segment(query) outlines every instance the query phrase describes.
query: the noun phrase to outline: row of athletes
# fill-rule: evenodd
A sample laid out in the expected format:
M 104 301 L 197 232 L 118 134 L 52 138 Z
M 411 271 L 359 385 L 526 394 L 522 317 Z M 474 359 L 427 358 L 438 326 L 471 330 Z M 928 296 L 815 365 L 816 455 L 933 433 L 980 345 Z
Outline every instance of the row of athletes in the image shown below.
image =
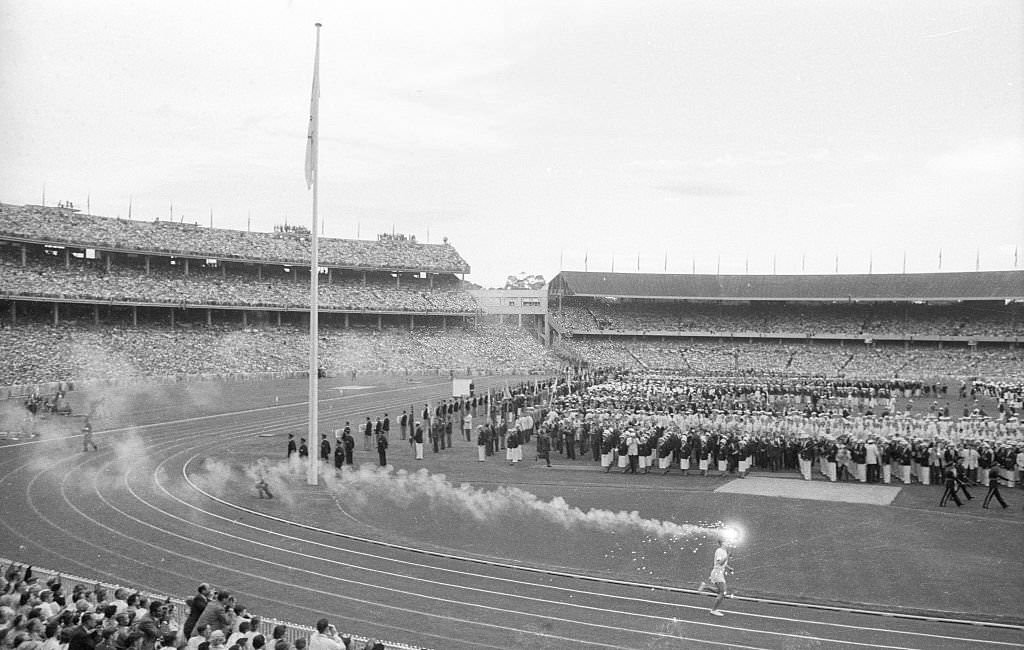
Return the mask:
M 1024 431 L 1018 418 L 860 417 L 781 415 L 768 412 L 693 412 L 684 404 L 674 412 L 611 408 L 590 397 L 605 392 L 623 393 L 644 392 L 634 385 L 621 386 L 610 392 L 608 383 L 588 388 L 583 396 L 559 397 L 541 417 L 552 429 L 553 440 L 578 443 L 581 455 L 591 448 L 597 461 L 599 451 L 604 455 L 624 446 L 624 440 L 631 431 L 638 439 L 639 455 L 662 459 L 671 452 L 674 462 L 707 457 L 711 468 L 725 461 L 731 470 L 748 458 L 750 466 L 771 470 L 800 468 L 809 480 L 810 468 L 800 461 L 824 458 L 839 465 L 882 466 L 881 455 L 891 456 L 894 463 L 941 467 L 939 452 L 952 443 L 968 469 L 975 470 L 1001 466 L 1011 470 L 1024 443 Z M 865 482 L 878 482 L 881 473 L 872 472 L 870 479 L 861 471 L 853 475 Z M 657 382 L 645 382 L 655 391 Z M 675 431 L 676 435 L 665 437 L 665 431 Z M 904 472 L 897 470 L 898 478 L 904 479 Z M 595 431 L 603 440 L 595 440 Z M 849 454 L 848 464 L 842 461 Z
M 814 466 L 831 481 L 855 480 L 864 483 L 891 483 L 894 477 L 905 484 L 914 482 L 929 485 L 943 476 L 943 470 L 951 464 L 959 465 L 963 478 L 987 487 L 992 476 L 997 476 L 1010 487 L 1019 483 L 1020 472 L 1024 467 L 1024 443 L 1018 440 L 964 440 L 957 442 L 935 438 L 931 440 L 898 438 L 892 440 L 871 438 L 859 439 L 846 435 L 813 437 L 806 433 L 796 437 L 776 433 L 768 435 L 725 433 L 692 428 L 686 435 L 676 432 L 667 434 L 659 427 L 638 433 L 629 427 L 624 433 L 611 429 L 604 430 L 601 443 L 602 456 L 615 452 L 620 456 L 633 455 L 648 459 L 645 466 L 653 468 L 655 457 L 660 468 L 667 469 L 676 465 L 686 473 L 694 464 L 706 476 L 712 467 L 723 473 L 744 473 L 758 467 L 776 471 L 782 464 L 790 468 L 794 457 L 805 479 L 812 480 Z
M 635 471 L 638 465 L 646 471 L 657 464 L 662 470 L 677 466 L 685 472 L 691 470 L 691 461 L 705 475 L 715 467 L 719 472 L 744 474 L 752 468 L 776 469 L 800 469 L 806 479 L 811 480 L 814 465 L 831 481 L 891 482 L 893 476 L 907 484 L 914 482 L 928 484 L 943 475 L 943 468 L 954 461 L 960 464 L 962 476 L 987 487 L 992 469 L 1003 470 L 1003 480 L 1012 487 L 1016 482 L 1016 471 L 1024 449 L 1010 441 L 952 441 L 897 438 L 891 440 L 826 434 L 814 437 L 804 433 L 797 438 L 777 432 L 747 435 L 696 428 L 683 435 L 676 426 L 672 431 L 648 418 L 631 418 L 625 428 L 607 427 L 597 436 L 587 420 L 558 417 L 553 411 L 541 426 L 537 457 L 549 460 L 552 449 L 574 460 L 578 443 L 581 457 L 587 448 L 610 469 L 609 455 L 618 456 L 620 466 Z M 517 418 L 496 418 L 476 427 L 477 444 L 480 449 L 480 460 L 500 449 L 530 443 L 534 428 L 533 409 L 526 409 Z M 451 417 L 430 418 L 425 434 L 437 453 L 451 447 L 455 425 Z M 354 443 L 349 422 L 335 434 L 335 465 L 350 464 Z M 376 441 L 377 453 L 386 454 L 389 428 L 387 414 L 373 426 L 368 417 L 365 438 Z M 469 412 L 461 419 L 463 439 L 471 441 L 474 418 Z M 331 446 L 325 434 L 320 446 L 320 459 L 331 461 Z M 290 439 L 289 454 L 308 455 Z M 407 437 L 415 450 L 415 439 L 424 437 L 422 430 Z M 406 440 L 407 416 L 403 412 L 401 438 Z M 510 446 L 509 435 L 516 437 Z M 372 450 L 368 443 L 363 450 Z

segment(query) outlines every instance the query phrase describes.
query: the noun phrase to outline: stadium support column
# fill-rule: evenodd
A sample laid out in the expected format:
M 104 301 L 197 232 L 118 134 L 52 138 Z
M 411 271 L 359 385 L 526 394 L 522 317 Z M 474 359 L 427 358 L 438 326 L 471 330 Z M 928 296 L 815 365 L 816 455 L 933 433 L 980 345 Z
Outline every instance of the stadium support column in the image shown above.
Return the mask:
M 23 242 L 20 246 L 20 252 L 21 266 L 24 267 L 27 265 L 27 253 L 26 246 Z
M 145 273 L 147 276 L 150 275 L 150 256 L 146 254 L 145 259 Z
M 53 325 L 56 326 L 59 324 L 59 303 L 54 302 L 52 311 L 53 319 Z
M 206 310 L 206 323 L 208 327 L 212 326 L 212 309 L 208 308 Z
M 138 325 L 138 308 L 135 304 L 132 307 L 132 325 L 135 329 Z
M 94 303 L 93 307 L 94 325 L 98 326 L 99 324 L 99 305 Z
M 411 332 L 413 331 L 415 326 L 414 321 L 414 315 L 410 315 L 409 330 Z
M 242 322 L 243 328 L 248 326 L 247 317 L 247 310 L 243 309 L 242 311 L 241 309 L 242 315 Z
M 382 315 L 378 313 L 378 331 L 382 331 Z
M 70 268 L 70 252 L 69 248 L 65 247 L 65 256 L 64 254 L 65 262 L 65 268 L 68 269 Z

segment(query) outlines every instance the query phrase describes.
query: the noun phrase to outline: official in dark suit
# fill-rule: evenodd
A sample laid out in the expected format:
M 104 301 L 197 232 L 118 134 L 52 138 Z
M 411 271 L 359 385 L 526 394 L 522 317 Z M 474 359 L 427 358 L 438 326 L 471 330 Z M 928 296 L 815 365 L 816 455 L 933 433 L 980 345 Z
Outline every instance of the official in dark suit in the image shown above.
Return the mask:
M 999 492 L 999 473 L 997 468 L 984 470 L 989 473 L 989 484 L 988 491 L 983 501 L 983 508 L 988 509 L 993 498 L 997 500 L 1004 509 L 1009 507 Z
M 348 426 L 346 424 L 342 437 L 342 442 L 344 447 L 345 461 L 345 465 L 353 465 L 353 455 L 355 443 L 354 439 Z
M 419 460 L 423 460 L 423 430 L 421 422 L 417 422 L 411 435 L 411 438 L 413 442 L 415 453 L 415 459 Z
M 198 585 L 197 594 L 187 601 L 189 608 L 189 614 L 183 626 L 183 631 L 186 638 L 192 636 L 192 630 L 209 601 L 209 585 L 205 583 Z
M 388 446 L 388 437 L 383 431 L 377 435 L 377 450 L 379 458 L 379 463 L 382 468 L 387 465 L 386 453 Z
M 959 508 L 962 504 L 957 494 L 958 485 L 957 480 L 957 472 L 955 464 L 949 463 L 944 470 L 944 478 L 945 490 L 940 500 L 939 506 L 944 508 L 951 498 Z
M 326 434 L 322 434 L 322 439 L 320 443 L 320 448 L 319 457 L 321 461 L 329 462 L 331 455 L 331 450 L 330 443 Z

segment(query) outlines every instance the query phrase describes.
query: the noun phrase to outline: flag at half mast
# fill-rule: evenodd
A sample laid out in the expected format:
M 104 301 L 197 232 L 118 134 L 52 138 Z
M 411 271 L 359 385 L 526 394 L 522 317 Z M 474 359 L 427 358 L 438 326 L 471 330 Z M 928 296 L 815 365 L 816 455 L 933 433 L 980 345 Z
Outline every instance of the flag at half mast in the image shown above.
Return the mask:
M 312 188 L 317 170 L 318 158 L 318 132 L 319 128 L 318 119 L 320 90 L 319 85 L 319 29 L 321 25 L 317 23 L 317 35 L 315 53 L 314 71 L 312 85 L 310 112 L 305 163 L 305 176 L 308 189 Z

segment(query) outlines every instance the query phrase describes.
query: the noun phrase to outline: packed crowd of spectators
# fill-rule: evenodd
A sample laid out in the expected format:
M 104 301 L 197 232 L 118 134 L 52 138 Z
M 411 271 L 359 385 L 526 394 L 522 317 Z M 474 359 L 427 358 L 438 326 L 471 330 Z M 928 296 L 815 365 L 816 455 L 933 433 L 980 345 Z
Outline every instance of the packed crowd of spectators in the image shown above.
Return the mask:
M 723 334 L 735 332 L 823 336 L 836 335 L 865 337 L 880 336 L 955 336 L 1024 337 L 1024 310 L 1018 305 L 983 303 L 974 306 L 962 304 L 930 305 L 882 303 L 830 304 L 796 303 L 775 303 L 743 304 L 680 302 L 656 304 L 604 299 L 586 300 L 563 300 L 562 310 L 552 310 L 553 321 L 570 332 L 595 331 L 621 332 L 638 331 L 697 332 L 707 334 Z
M 315 626 L 301 627 L 264 619 L 252 613 L 230 593 L 217 590 L 204 583 L 198 586 L 196 594 L 184 601 L 149 595 L 136 590 L 97 583 L 85 584 L 75 579 L 52 574 L 44 579 L 32 567 L 10 563 L 0 576 L 0 650 L 202 650 L 328 650 L 385 650 L 389 648 L 412 649 L 407 645 L 386 643 L 380 640 L 340 633 L 325 619 L 318 620 Z
M 98 300 L 131 303 L 161 303 L 173 305 L 235 306 L 277 308 L 309 308 L 308 280 L 298 282 L 284 274 L 272 275 L 259 280 L 251 273 L 206 268 L 196 263 L 186 276 L 180 267 L 154 267 L 147 273 L 134 268 L 113 266 L 109 269 L 94 260 L 75 260 L 66 268 L 62 260 L 40 257 L 28 259 L 24 265 L 8 251 L 0 251 L 0 295 L 51 298 L 57 300 Z M 473 314 L 479 308 L 471 295 L 456 288 L 428 287 L 424 281 L 408 280 L 400 287 L 391 279 L 371 279 L 367 281 L 349 277 L 328 283 L 324 277 L 319 285 L 320 307 L 326 310 L 395 311 Z
M 173 328 L 143 324 L 138 327 L 80 325 L 70 322 L 60 325 L 26 322 L 0 329 L 0 353 L 7 362 L 0 368 L 0 385 L 27 384 L 55 381 L 214 374 L 297 372 L 308 368 L 308 330 L 299 326 L 265 327 L 194 326 Z M 742 344 L 645 342 L 627 344 L 615 338 L 578 337 L 564 342 L 576 357 L 598 365 L 643 369 L 666 368 L 707 375 L 740 374 L 866 378 L 984 377 L 993 381 L 1024 380 L 1024 358 L 1020 351 L 984 349 L 819 344 L 790 346 L 759 342 Z M 547 351 L 535 337 L 513 326 L 479 324 L 468 328 L 417 327 L 411 331 L 398 328 L 321 328 L 321 366 L 330 374 L 381 372 L 402 374 L 451 369 L 485 372 L 511 368 L 546 372 L 558 367 L 557 351 Z
M 980 377 L 1001 380 L 1020 380 L 1024 375 L 1024 352 L 1003 347 L 946 347 L 941 349 L 931 345 L 874 344 L 852 343 L 841 345 L 837 343 L 787 344 L 760 341 L 719 343 L 712 340 L 663 340 L 651 341 L 618 337 L 578 336 L 562 339 L 560 345 L 569 356 L 605 366 L 646 369 L 676 369 L 698 374 L 744 373 L 762 375 L 882 378 Z
M 237 259 L 283 263 L 310 264 L 310 235 L 299 232 L 253 232 L 201 227 L 197 225 L 158 220 L 149 222 L 102 217 L 62 208 L 0 204 L 0 235 L 71 246 L 179 255 L 200 258 Z M 451 244 L 423 244 L 412 239 L 384 238 L 373 241 L 324 238 L 319 238 L 319 257 L 321 264 L 364 269 L 411 269 L 452 273 L 467 273 L 468 265 Z
M 139 327 L 83 326 L 67 323 L 57 327 L 33 322 L 0 328 L 0 385 L 29 385 L 48 382 L 219 374 L 302 372 L 308 368 L 308 330 L 299 327 L 231 328 L 225 326 L 176 328 L 143 325 Z M 321 366 L 328 374 L 375 373 L 409 374 L 452 369 L 460 372 L 547 371 L 558 367 L 558 360 L 527 332 L 511 326 L 478 326 L 466 329 L 417 328 L 412 331 L 401 329 L 339 329 L 322 327 L 319 347 Z

